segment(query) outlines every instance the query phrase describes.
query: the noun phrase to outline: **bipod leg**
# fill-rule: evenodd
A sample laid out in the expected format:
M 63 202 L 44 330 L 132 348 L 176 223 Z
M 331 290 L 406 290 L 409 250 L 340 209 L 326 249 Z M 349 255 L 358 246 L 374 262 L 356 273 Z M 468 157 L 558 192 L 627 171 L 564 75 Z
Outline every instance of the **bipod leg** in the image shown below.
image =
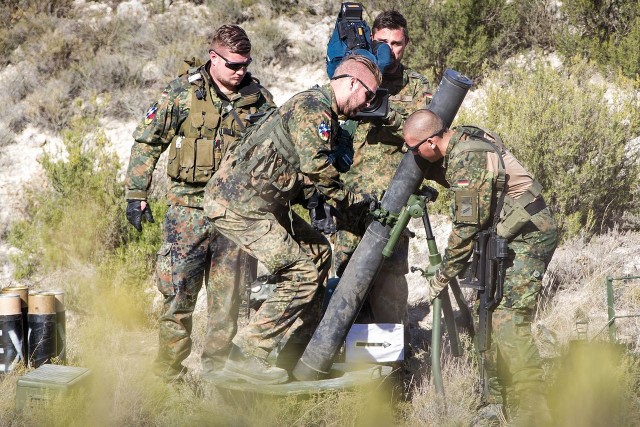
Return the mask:
M 440 293 L 439 298 L 442 302 L 442 310 L 445 322 L 447 332 L 453 356 L 458 357 L 462 356 L 462 349 L 460 343 L 450 298 L 447 287 Z
M 467 303 L 457 282 L 457 280 L 453 279 L 449 282 L 449 286 L 459 308 L 462 325 L 463 329 L 469 333 L 472 338 L 475 336 L 475 332 L 474 327 L 472 311 Z
M 440 295 L 435 298 L 432 305 L 433 315 L 431 345 L 431 370 L 435 388 L 437 393 L 444 396 L 444 389 L 442 377 L 441 360 L 441 339 L 442 341 L 441 326 L 442 298 Z

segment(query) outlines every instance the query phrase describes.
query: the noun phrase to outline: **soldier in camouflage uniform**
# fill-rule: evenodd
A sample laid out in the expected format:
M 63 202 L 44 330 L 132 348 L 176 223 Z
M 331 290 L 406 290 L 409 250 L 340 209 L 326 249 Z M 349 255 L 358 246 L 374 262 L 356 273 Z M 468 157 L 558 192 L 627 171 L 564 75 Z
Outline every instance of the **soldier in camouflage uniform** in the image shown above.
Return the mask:
M 250 61 L 251 44 L 243 29 L 235 25 L 223 25 L 215 31 L 210 47 L 210 60 L 201 67 L 190 61 L 179 77 L 168 84 L 159 99 L 151 106 L 133 134 L 134 140 L 126 180 L 127 218 L 140 232 L 142 218 L 153 221 L 146 202 L 153 172 L 161 154 L 169 148 L 167 172 L 171 179 L 168 200 L 169 206 L 163 225 L 163 242 L 157 258 L 156 272 L 158 289 L 164 297 L 163 312 L 159 320 L 159 349 L 153 370 L 160 376 L 169 380 L 181 378 L 187 371 L 181 364 L 191 351 L 192 314 L 204 279 L 207 292 L 208 320 L 202 362 L 204 375 L 214 375 L 223 369 L 235 331 L 240 297 L 239 288 L 244 275 L 255 276 L 256 265 L 230 241 L 215 231 L 204 215 L 202 208 L 205 186 L 217 168 L 226 149 L 250 123 L 252 115 L 257 116 L 275 108 L 271 94 L 246 71 Z
M 532 336 L 531 324 L 542 285 L 543 276 L 557 245 L 557 227 L 543 199 L 541 186 L 504 146 L 499 137 L 476 127 L 462 126 L 450 130 L 445 128 L 440 118 L 431 111 L 422 110 L 415 113 L 405 122 L 404 133 L 407 146 L 413 153 L 433 162 L 443 159 L 444 185 L 453 192 L 451 212 L 453 227 L 441 265 L 429 280 L 429 296 L 431 300 L 455 277 L 463 270 L 473 251 L 474 237 L 481 231 L 491 227 L 495 208 L 502 191 L 506 192 L 497 227 L 498 235 L 508 239 L 508 258 L 504 286 L 504 297 L 494 312 L 492 321 L 494 354 L 488 354 L 486 368 L 488 376 L 489 404 L 505 404 L 515 426 L 550 425 L 551 419 L 544 392 L 542 361 Z
M 406 150 L 403 148 L 402 123 L 411 112 L 426 107 L 430 101 L 431 95 L 427 79 L 413 70 L 406 68 L 401 62 L 409 40 L 406 19 L 397 11 L 384 11 L 375 18 L 372 28 L 372 39 L 390 45 L 393 56 L 393 62 L 384 72 L 381 87 L 389 90 L 390 114 L 382 120 L 359 123 L 354 136 L 354 162 L 349 172 L 343 175 L 345 185 L 357 192 L 381 195 L 387 188 Z M 381 323 L 402 323 L 407 326 L 407 308 L 408 286 L 404 276 L 408 271 L 409 236 L 405 233 L 400 239 L 393 255 L 383 263 L 370 292 L 368 302 L 373 319 L 359 318 L 359 321 L 372 320 Z M 366 230 L 366 211 L 349 213 L 337 220 L 338 231 L 335 238 L 334 263 L 338 277 L 342 274 L 351 256 Z
M 336 145 L 339 128 L 339 118 L 351 117 L 371 101 L 381 80 L 380 73 L 375 64 L 363 56 L 353 55 L 345 58 L 338 67 L 335 78 L 327 85 L 299 93 L 248 131 L 244 138 L 228 151 L 214 177 L 206 187 L 205 212 L 217 230 L 255 257 L 277 278 L 277 286 L 251 319 L 249 324 L 237 333 L 225 370 L 228 374 L 256 384 L 282 383 L 288 380 L 287 370 L 268 364 L 266 358 L 299 317 L 303 324 L 289 340 L 309 341 L 319 319 L 322 296 L 319 287 L 327 277 L 331 258 L 330 245 L 324 236 L 291 210 L 291 205 L 301 199 L 310 199 L 314 192 L 335 201 L 343 208 L 367 202 L 366 197 L 346 191 L 339 179 L 339 172 L 330 161 L 341 148 Z

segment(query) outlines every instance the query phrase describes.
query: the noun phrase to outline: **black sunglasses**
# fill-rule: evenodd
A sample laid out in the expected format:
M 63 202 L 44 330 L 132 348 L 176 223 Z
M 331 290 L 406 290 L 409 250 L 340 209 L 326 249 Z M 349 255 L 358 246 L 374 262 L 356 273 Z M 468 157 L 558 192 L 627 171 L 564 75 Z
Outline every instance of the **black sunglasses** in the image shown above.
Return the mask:
M 447 128 L 443 128 L 424 139 L 419 142 L 414 146 L 412 147 L 406 144 L 406 141 L 404 145 L 410 151 L 414 153 L 417 153 L 421 145 L 430 139 L 443 133 L 446 129 Z
M 214 53 L 218 56 L 225 61 L 225 66 L 229 69 L 234 70 L 232 71 L 237 71 L 243 68 L 247 68 L 251 63 L 253 58 L 249 58 L 247 61 L 243 62 L 233 62 L 228 60 L 217 52 L 212 49 L 208 52 L 212 52 Z
M 375 92 L 371 91 L 367 85 L 360 79 L 351 75 L 347 74 L 343 74 L 341 75 L 335 76 L 331 78 L 331 80 L 335 80 L 343 78 L 353 78 L 356 80 L 365 88 L 366 92 L 365 91 L 366 97 L 366 102 L 369 103 L 372 101 L 376 94 Z

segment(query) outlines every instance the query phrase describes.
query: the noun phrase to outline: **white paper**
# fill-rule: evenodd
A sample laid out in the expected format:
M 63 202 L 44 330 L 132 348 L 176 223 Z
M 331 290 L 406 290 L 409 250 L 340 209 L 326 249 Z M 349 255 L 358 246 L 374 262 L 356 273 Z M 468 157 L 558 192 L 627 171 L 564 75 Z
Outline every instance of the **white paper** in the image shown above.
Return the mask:
M 402 324 L 394 324 L 386 323 L 384 324 L 353 324 L 346 338 L 346 362 L 351 363 L 374 362 L 392 362 L 404 360 L 404 328 Z

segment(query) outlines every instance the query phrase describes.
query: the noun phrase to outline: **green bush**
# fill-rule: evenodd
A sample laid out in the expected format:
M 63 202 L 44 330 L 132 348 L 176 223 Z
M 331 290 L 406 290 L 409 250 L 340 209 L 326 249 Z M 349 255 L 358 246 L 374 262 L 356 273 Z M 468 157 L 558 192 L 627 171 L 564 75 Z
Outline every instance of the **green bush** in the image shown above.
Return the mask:
M 96 118 L 73 119 L 71 128 L 63 132 L 63 151 L 54 154 L 44 153 L 41 161 L 47 180 L 29 191 L 28 219 L 16 222 L 9 231 L 8 241 L 21 252 L 11 257 L 16 269 L 14 274 L 16 278 L 27 278 L 53 271 L 67 271 L 69 286 L 66 287 L 72 309 L 95 307 L 99 310 L 109 310 L 112 316 L 122 315 L 121 320 L 149 319 L 150 296 L 146 291 L 161 238 L 160 221 L 145 226 L 142 233 L 137 232 L 126 222 L 123 184 L 120 176 L 120 164 L 116 155 L 108 150 L 109 140 L 98 129 Z M 151 203 L 156 218 L 163 218 L 166 209 L 163 203 Z
M 121 204 L 122 189 L 118 189 L 116 181 L 119 165 L 116 158 L 105 150 L 106 138 L 100 134 L 94 136 L 89 133 L 95 124 L 92 120 L 80 119 L 74 122 L 72 128 L 63 132 L 64 153 L 43 153 L 41 162 L 46 176 L 46 182 L 39 188 L 31 188 L 29 211 L 29 220 L 17 223 L 10 235 L 11 242 L 25 253 L 17 260 L 19 276 L 31 274 L 39 265 L 45 268 L 56 268 L 68 265 L 71 258 L 86 262 L 98 260 L 106 250 L 115 248 L 114 242 L 109 237 L 117 234 L 118 224 L 111 219 L 115 216 L 110 214 Z
M 460 116 L 458 123 L 475 124 L 496 131 L 515 155 L 543 185 L 545 199 L 554 212 L 565 235 L 570 236 L 582 233 L 587 235 L 605 230 L 620 221 L 624 212 L 637 210 L 640 168 L 637 151 L 629 150 L 628 143 L 640 133 L 640 95 L 632 89 L 630 83 L 623 79 L 615 81 L 619 90 L 598 77 L 591 65 L 583 62 L 559 71 L 542 60 L 530 59 L 521 64 L 512 62 L 500 73 L 491 74 L 482 105 L 478 105 Z
M 546 48 L 552 46 L 555 27 L 552 8 L 545 2 L 531 2 L 527 0 L 494 0 L 430 1 L 423 0 L 399 2 L 393 6 L 407 18 L 411 40 L 407 54 L 408 63 L 414 68 L 440 81 L 445 68 L 453 68 L 475 79 L 481 78 L 484 72 L 499 65 L 507 58 L 527 48 L 534 46 Z M 370 1 L 366 3 L 369 11 L 389 9 L 388 4 L 381 1 Z
M 568 56 L 577 54 L 581 57 L 595 61 L 605 68 L 619 69 L 627 76 L 633 78 L 640 74 L 640 14 L 640 8 L 637 1 L 631 0 L 608 0 L 595 2 L 587 0 L 576 0 L 563 3 L 562 10 L 566 17 L 567 23 L 559 38 L 558 47 L 561 52 Z

